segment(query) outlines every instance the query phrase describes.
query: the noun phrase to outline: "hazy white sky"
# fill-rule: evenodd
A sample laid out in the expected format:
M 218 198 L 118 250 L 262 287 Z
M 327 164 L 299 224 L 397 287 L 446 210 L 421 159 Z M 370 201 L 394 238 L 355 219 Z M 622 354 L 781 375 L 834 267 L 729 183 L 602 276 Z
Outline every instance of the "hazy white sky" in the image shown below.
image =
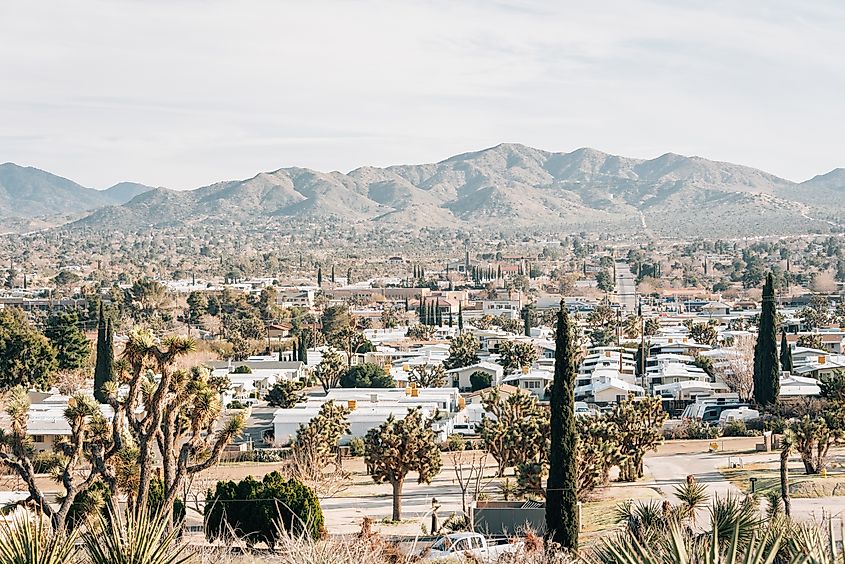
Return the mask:
M 507 141 L 560 152 L 588 146 L 612 153 L 649 159 L 669 151 L 747 164 L 798 181 L 845 164 L 845 1 L 721 0 L 518 1 L 404 0 L 317 1 L 81 0 L 41 2 L 0 0 L 0 160 L 39 167 L 96 188 L 127 180 L 174 188 L 189 188 L 287 166 L 346 171 L 361 165 L 428 162 Z

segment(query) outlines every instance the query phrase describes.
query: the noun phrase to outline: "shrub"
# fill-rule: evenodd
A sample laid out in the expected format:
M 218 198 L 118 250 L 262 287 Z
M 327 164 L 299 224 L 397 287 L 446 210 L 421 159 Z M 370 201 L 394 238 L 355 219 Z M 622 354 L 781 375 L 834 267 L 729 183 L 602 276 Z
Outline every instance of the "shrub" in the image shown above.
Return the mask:
M 692 440 L 713 439 L 718 438 L 721 434 L 721 430 L 718 426 L 714 426 L 700 421 L 693 420 L 691 421 L 685 421 L 673 429 L 664 434 L 665 438 L 670 439 L 688 439 Z
M 233 400 L 233 401 L 228 404 L 227 404 L 226 408 L 232 410 L 242 409 L 246 409 L 248 406 L 240 401 L 238 400 Z
M 362 437 L 355 437 L 350 440 L 348 445 L 349 449 L 350 455 L 354 457 L 359 457 L 364 456 L 365 452 L 365 443 Z
M 224 536 L 232 532 L 251 546 L 262 542 L 273 548 L 282 531 L 290 531 L 296 535 L 304 534 L 316 540 L 322 535 L 324 521 L 319 501 L 314 491 L 295 479 L 285 480 L 279 472 L 275 471 L 265 475 L 260 482 L 249 476 L 240 482 L 226 481 L 217 482 L 214 493 L 210 489 L 206 495 L 205 515 L 206 535 L 210 541 Z
M 726 437 L 743 437 L 754 436 L 758 434 L 756 431 L 748 429 L 744 421 L 738 420 L 726 424 L 722 429 L 722 435 Z
M 251 374 L 252 372 L 251 368 L 248 366 L 244 365 L 240 365 L 236 367 L 232 370 L 233 375 L 234 374 Z
M 441 450 L 450 451 L 461 451 L 465 450 L 467 446 L 466 441 L 461 435 L 453 434 L 448 436 L 447 441 L 440 446 L 442 446 Z
M 346 388 L 390 388 L 394 387 L 394 383 L 393 379 L 385 370 L 383 366 L 372 363 L 366 363 L 358 365 L 352 366 L 341 379 L 340 386 Z
M 492 383 L 492 377 L 490 373 L 482 371 L 474 371 L 470 376 L 470 382 L 472 391 L 476 391 L 487 388 L 491 387 Z
M 63 466 L 63 458 L 59 453 L 44 451 L 35 454 L 32 461 L 34 469 L 37 474 L 49 474 Z

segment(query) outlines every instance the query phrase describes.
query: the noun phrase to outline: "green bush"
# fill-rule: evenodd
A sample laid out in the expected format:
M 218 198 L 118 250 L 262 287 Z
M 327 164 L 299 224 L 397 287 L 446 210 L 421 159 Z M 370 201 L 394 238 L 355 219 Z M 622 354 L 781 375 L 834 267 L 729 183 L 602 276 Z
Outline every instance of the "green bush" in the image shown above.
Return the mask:
M 297 535 L 303 533 L 316 540 L 323 535 L 324 521 L 319 501 L 314 491 L 295 479 L 285 480 L 279 472 L 275 471 L 266 475 L 260 482 L 250 476 L 239 482 L 227 481 L 218 482 L 214 492 L 209 490 L 206 497 L 205 514 L 206 535 L 209 540 L 225 537 L 232 532 L 251 546 L 263 542 L 273 549 L 279 536 L 280 528 Z
M 240 401 L 238 400 L 233 400 L 233 401 L 228 404 L 227 404 L 226 408 L 231 410 L 242 409 L 246 409 L 248 406 Z
M 748 429 L 744 421 L 737 420 L 726 424 L 722 429 L 723 436 L 728 437 L 743 437 L 754 436 L 760 433 L 753 430 Z
M 251 374 L 252 372 L 251 368 L 249 366 L 243 365 L 239 365 L 233 369 L 231 373 L 236 374 Z
M 383 366 L 372 363 L 366 363 L 358 365 L 352 366 L 342 378 L 340 383 L 343 388 L 390 388 L 394 387 L 394 383 L 393 379 L 385 370 Z
M 492 383 L 492 377 L 490 373 L 482 371 L 474 371 L 470 376 L 470 382 L 472 391 L 476 391 L 487 388 L 491 387 Z
M 467 447 L 467 441 L 460 435 L 456 434 L 448 435 L 447 441 L 441 445 L 441 450 L 450 451 L 464 451 Z
M 692 440 L 713 439 L 718 438 L 721 434 L 721 429 L 717 426 L 694 420 L 692 421 L 685 421 L 678 426 L 664 434 L 664 437 L 668 439 L 687 439 Z
M 54 452 L 44 451 L 35 454 L 32 461 L 34 469 L 37 474 L 48 474 L 60 468 L 63 462 L 63 457 L 59 454 Z
M 365 443 L 362 437 L 355 437 L 350 440 L 348 445 L 349 449 L 350 455 L 354 457 L 359 457 L 364 456 L 365 452 Z

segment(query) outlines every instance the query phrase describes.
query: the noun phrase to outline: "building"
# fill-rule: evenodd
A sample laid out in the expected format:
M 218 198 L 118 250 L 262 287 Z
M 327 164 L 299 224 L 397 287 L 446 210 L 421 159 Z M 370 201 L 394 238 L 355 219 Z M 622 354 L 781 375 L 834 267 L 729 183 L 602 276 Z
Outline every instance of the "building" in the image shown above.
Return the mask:
M 276 410 L 273 417 L 274 445 L 281 446 L 288 444 L 294 438 L 299 427 L 307 423 L 316 416 L 324 403 L 332 401 L 348 406 L 351 410 L 348 419 L 350 432 L 341 438 L 340 445 L 348 444 L 352 438 L 363 438 L 369 430 L 378 427 L 391 416 L 398 419 L 403 419 L 410 409 L 420 408 L 426 418 L 438 416 L 433 428 L 444 442 L 451 432 L 454 424 L 467 422 L 466 405 L 457 388 L 393 388 L 389 389 L 373 388 L 339 388 L 330 390 L 327 394 L 310 396 L 302 403 L 292 408 Z
M 451 379 L 452 386 L 464 391 L 471 390 L 471 375 L 475 372 L 483 372 L 489 374 L 491 378 L 491 386 L 497 386 L 502 383 L 504 372 L 503 367 L 496 363 L 486 361 L 482 361 L 478 363 L 470 366 L 447 370 L 447 374 Z

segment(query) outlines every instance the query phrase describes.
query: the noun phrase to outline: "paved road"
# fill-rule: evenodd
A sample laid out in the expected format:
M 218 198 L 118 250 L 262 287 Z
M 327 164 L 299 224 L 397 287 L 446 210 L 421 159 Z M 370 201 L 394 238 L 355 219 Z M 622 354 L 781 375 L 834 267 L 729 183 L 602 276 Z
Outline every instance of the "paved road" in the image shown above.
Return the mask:
M 624 311 L 630 314 L 636 312 L 637 304 L 637 298 L 635 278 L 628 264 L 624 262 L 616 262 L 615 266 L 616 274 L 616 279 L 615 284 L 617 297 L 620 304 L 622 304 Z

